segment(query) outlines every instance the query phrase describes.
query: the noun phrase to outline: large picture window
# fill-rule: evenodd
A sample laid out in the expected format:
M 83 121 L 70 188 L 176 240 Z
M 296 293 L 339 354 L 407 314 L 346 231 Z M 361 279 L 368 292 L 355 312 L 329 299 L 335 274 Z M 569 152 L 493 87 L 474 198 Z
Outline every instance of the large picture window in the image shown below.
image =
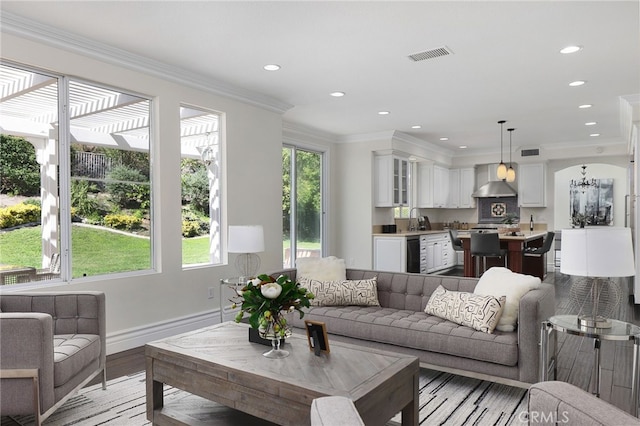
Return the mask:
M 80 278 L 153 269 L 152 242 L 153 219 L 150 156 L 151 137 L 149 129 L 151 101 L 141 96 L 61 76 L 51 76 L 2 63 L 0 67 L 1 100 L 0 113 L 1 138 L 0 160 L 3 170 L 14 170 L 12 177 L 3 174 L 0 191 L 0 285 Z
M 220 264 L 220 187 L 219 183 L 220 167 L 220 152 L 219 115 L 203 110 L 187 106 L 181 106 L 180 111 L 181 133 L 181 182 L 182 204 L 182 266 L 191 266 L 203 264 Z
M 283 264 L 285 268 L 294 267 L 296 259 L 302 257 L 323 257 L 323 232 L 324 226 L 323 203 L 323 153 L 290 146 L 284 146 L 282 151 L 283 163 Z

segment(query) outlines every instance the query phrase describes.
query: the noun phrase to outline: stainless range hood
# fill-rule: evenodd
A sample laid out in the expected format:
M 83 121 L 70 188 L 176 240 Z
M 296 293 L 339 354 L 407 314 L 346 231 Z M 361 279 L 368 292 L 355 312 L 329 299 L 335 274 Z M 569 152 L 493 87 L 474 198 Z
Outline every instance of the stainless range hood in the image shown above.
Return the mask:
M 478 198 L 505 197 L 516 197 L 518 192 L 503 180 L 498 180 L 495 178 L 496 174 L 497 164 L 490 164 L 487 168 L 488 176 L 488 182 L 477 189 L 472 195 L 473 197 Z
M 504 181 L 490 181 L 477 189 L 472 195 L 473 197 L 478 198 L 501 197 L 513 197 L 517 196 L 517 191 Z

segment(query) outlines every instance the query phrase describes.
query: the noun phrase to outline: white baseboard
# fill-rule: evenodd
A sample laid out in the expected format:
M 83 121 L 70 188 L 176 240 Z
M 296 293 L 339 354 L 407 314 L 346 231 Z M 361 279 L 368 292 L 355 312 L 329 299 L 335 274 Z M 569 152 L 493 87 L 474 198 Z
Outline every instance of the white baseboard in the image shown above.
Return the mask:
M 202 312 L 197 314 L 172 319 L 139 327 L 122 330 L 107 334 L 106 338 L 107 354 L 111 354 L 131 349 L 142 346 L 149 342 L 220 323 L 220 312 L 217 308 L 216 310 Z M 225 311 L 225 320 L 230 320 L 228 313 Z

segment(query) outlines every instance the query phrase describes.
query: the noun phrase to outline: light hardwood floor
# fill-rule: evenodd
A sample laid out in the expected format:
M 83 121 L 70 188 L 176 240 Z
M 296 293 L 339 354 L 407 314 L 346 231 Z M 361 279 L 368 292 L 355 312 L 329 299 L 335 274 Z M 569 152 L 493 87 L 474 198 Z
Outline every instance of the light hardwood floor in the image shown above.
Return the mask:
M 603 342 L 601 348 L 601 362 L 602 366 L 601 383 L 601 398 L 626 411 L 630 411 L 631 371 L 633 344 L 629 342 Z M 593 339 L 589 339 L 558 333 L 558 379 L 571 383 L 591 392 L 593 384 L 592 370 L 593 366 Z M 107 378 L 110 379 L 142 371 L 145 367 L 144 348 L 140 347 L 107 356 Z M 574 314 L 578 312 L 570 301 L 569 294 L 572 278 L 550 270 L 544 281 L 556 285 L 556 314 Z M 640 305 L 634 305 L 633 300 L 629 295 L 629 280 L 621 279 L 620 286 L 623 291 L 622 301 L 612 318 L 629 322 L 640 326 Z M 6 423 L 6 418 L 3 418 L 2 426 L 11 426 L 11 423 Z

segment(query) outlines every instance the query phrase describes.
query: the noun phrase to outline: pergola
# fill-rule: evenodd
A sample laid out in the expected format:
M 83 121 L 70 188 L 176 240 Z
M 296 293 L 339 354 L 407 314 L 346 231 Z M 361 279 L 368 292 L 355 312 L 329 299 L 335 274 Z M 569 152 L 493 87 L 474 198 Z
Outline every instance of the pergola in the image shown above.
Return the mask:
M 61 78 L 20 69 L 0 63 L 0 133 L 22 137 L 31 143 L 36 148 L 36 158 L 41 167 L 42 243 L 43 265 L 48 265 L 53 254 L 59 252 L 57 219 L 59 207 L 58 187 L 59 139 L 61 131 L 68 132 L 71 143 L 124 150 L 149 152 L 151 141 L 150 119 L 151 115 L 151 99 L 121 92 L 89 83 L 69 79 L 68 90 L 61 90 Z M 182 158 L 203 159 L 208 165 L 211 161 L 212 147 L 218 144 L 219 116 L 213 113 L 188 107 L 180 107 L 181 131 L 180 143 Z M 59 123 L 60 104 L 67 104 L 68 123 Z M 68 101 L 60 102 L 67 95 Z

